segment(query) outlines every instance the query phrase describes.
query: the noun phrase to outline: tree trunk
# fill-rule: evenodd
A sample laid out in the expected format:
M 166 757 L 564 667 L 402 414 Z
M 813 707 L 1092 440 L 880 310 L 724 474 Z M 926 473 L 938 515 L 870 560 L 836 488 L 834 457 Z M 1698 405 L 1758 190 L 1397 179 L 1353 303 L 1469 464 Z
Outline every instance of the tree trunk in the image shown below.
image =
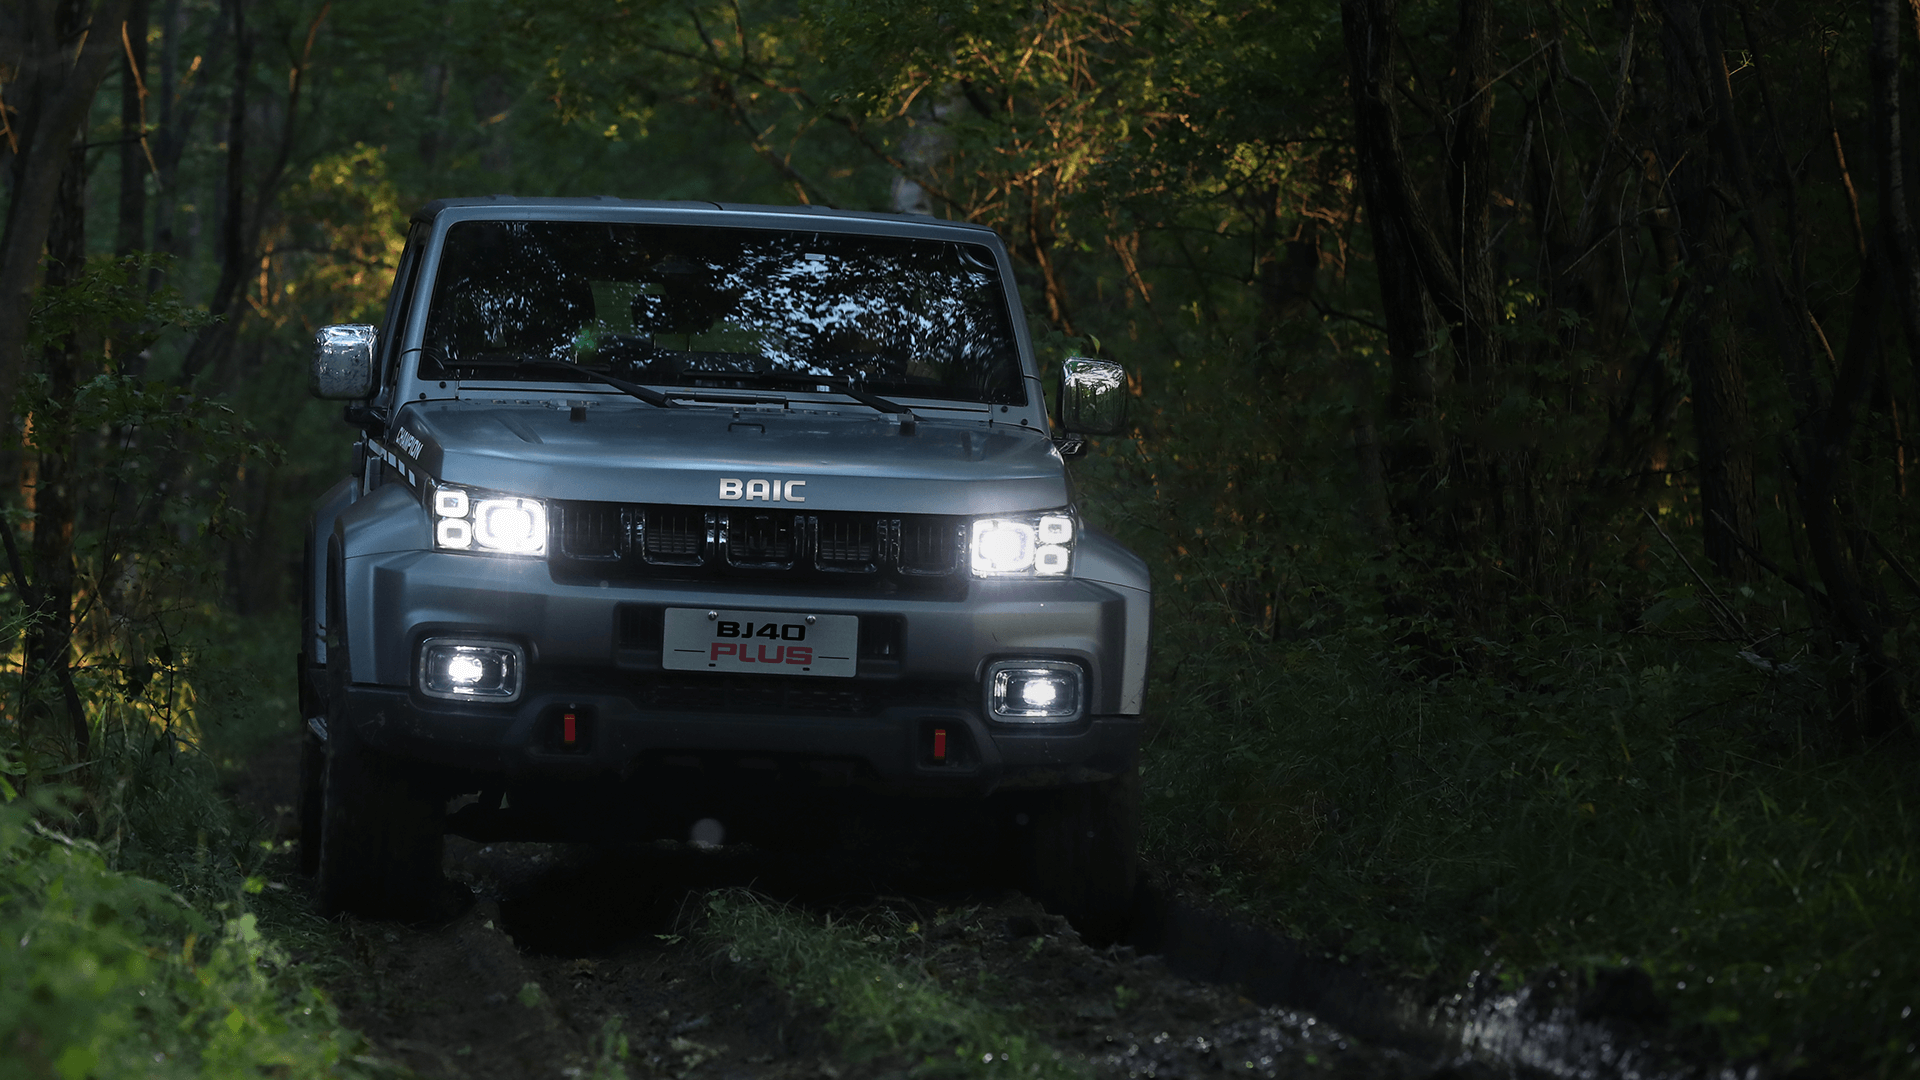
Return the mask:
M 1849 647 L 1851 670 L 1835 680 L 1848 699 L 1837 714 L 1838 732 L 1845 739 L 1874 739 L 1907 729 L 1902 676 L 1884 652 L 1884 631 L 1867 598 L 1872 588 L 1847 536 L 1858 532 L 1848 479 L 1851 444 L 1879 352 L 1880 290 L 1885 287 L 1872 251 L 1864 257 L 1846 351 L 1834 359 L 1832 384 L 1823 383 L 1816 370 L 1805 284 L 1780 255 L 1767 204 L 1762 201 L 1733 96 L 1713 0 L 1665 0 L 1662 13 L 1676 108 L 1699 109 L 1687 120 L 1705 122 L 1704 137 L 1687 148 L 1711 164 L 1702 201 L 1731 203 L 1752 243 L 1757 313 L 1780 360 L 1796 414 L 1788 463 L 1802 515 L 1806 545 L 1825 590 L 1835 638 Z M 1791 224 L 1795 204 L 1792 174 L 1783 171 L 1781 182 Z M 1710 540 L 1714 523 L 1742 528 L 1744 523 L 1727 518 L 1708 521 Z M 1885 157 L 1880 162 L 1882 191 L 1888 188 Z M 1695 378 L 1696 409 L 1703 395 Z
M 118 229 L 114 251 L 124 256 L 144 247 L 146 208 L 146 177 L 149 170 L 146 98 L 148 0 L 133 0 L 125 24 L 125 48 L 130 52 L 121 85 L 121 143 L 118 149 L 119 179 Z
M 230 92 L 225 171 L 221 187 L 222 218 L 220 274 L 208 302 L 208 311 L 219 319 L 200 329 L 182 362 L 180 385 L 188 387 L 201 372 L 221 359 L 234 341 L 236 319 L 233 312 L 243 279 L 250 268 L 250 246 L 246 241 L 246 180 L 245 165 L 247 145 L 248 94 L 251 71 L 251 39 L 246 24 L 246 0 L 227 0 L 235 49 Z
M 45 347 L 44 360 L 49 378 L 48 395 L 33 418 L 34 482 L 32 493 L 33 528 L 30 548 L 36 618 L 27 635 L 25 647 L 28 728 L 41 731 L 55 730 L 63 714 L 76 761 L 85 761 L 90 749 L 90 732 L 84 710 L 73 683 L 70 665 L 74 579 L 73 544 L 75 505 L 73 486 L 74 430 L 69 411 L 77 383 L 80 349 L 77 328 Z M 49 231 L 46 285 L 53 288 L 70 284 L 84 272 L 85 140 L 81 131 L 72 143 L 72 159 L 61 181 Z M 47 699 L 56 693 L 62 705 L 57 709 Z
M 76 132 L 82 132 L 96 91 L 123 48 L 117 31 L 131 0 L 101 0 L 90 11 L 76 0 L 15 0 L 23 67 L 12 86 L 11 105 L 19 111 L 13 125 L 20 148 L 13 158 L 13 187 L 0 246 L 0 423 L 12 416 L 14 395 L 25 363 L 29 313 L 59 189 Z
M 1895 275 L 1894 293 L 1910 359 L 1920 386 L 1920 248 L 1906 201 L 1902 147 L 1899 54 L 1903 5 L 1899 0 L 1870 0 L 1870 122 L 1883 234 L 1888 238 Z
M 1447 452 L 1439 417 L 1437 376 L 1434 353 L 1439 335 L 1439 315 L 1421 280 L 1416 233 L 1423 223 L 1409 187 L 1393 94 L 1391 44 L 1395 31 L 1395 0 L 1343 0 L 1341 10 L 1354 111 L 1357 164 L 1380 288 L 1391 363 L 1387 413 L 1389 427 L 1383 463 L 1394 514 L 1422 529 L 1428 522 Z
M 1498 376 L 1501 370 L 1498 304 L 1491 254 L 1491 167 L 1490 128 L 1493 105 L 1491 0 L 1459 0 L 1459 30 L 1455 40 L 1455 102 L 1447 135 L 1447 205 L 1453 218 L 1451 262 L 1457 270 L 1460 312 L 1455 320 L 1456 363 L 1462 367 L 1461 382 L 1481 384 Z
M 1690 0 L 1664 0 L 1662 40 L 1668 87 L 1668 132 L 1662 152 L 1679 258 L 1689 277 L 1693 301 L 1680 330 L 1679 345 L 1692 387 L 1691 400 L 1699 463 L 1702 535 L 1709 560 L 1725 575 L 1740 582 L 1753 574 L 1747 550 L 1757 545 L 1753 439 L 1745 374 L 1728 298 L 1732 232 L 1720 192 L 1730 184 L 1711 132 L 1717 117 L 1699 6 Z
M 1839 710 L 1839 734 L 1850 741 L 1877 741 L 1893 734 L 1910 734 L 1904 702 L 1904 679 L 1899 668 L 1885 655 L 1881 624 L 1868 602 L 1859 560 L 1841 539 L 1848 530 L 1847 468 L 1850 444 L 1880 356 L 1879 300 L 1883 286 L 1871 261 L 1865 260 L 1849 340 L 1836 374 L 1830 406 L 1810 418 L 1819 426 L 1801 437 L 1803 448 L 1795 473 L 1809 552 L 1826 590 L 1837 632 L 1856 650 L 1856 670 L 1834 681 L 1846 693 Z

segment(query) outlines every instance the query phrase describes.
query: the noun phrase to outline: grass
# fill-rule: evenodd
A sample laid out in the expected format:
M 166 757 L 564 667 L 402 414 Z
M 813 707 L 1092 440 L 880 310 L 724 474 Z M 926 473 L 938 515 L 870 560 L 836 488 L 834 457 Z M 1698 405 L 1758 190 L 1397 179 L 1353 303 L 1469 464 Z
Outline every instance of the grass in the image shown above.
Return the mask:
M 0 939 L 13 944 L 0 990 L 0 1071 L 25 1077 L 222 1076 L 351 1077 L 387 1072 L 312 982 L 312 970 L 289 963 L 287 941 L 322 933 L 295 894 L 266 879 L 272 846 L 245 822 L 220 790 L 216 762 L 236 759 L 293 720 L 291 703 L 276 702 L 283 689 L 256 673 L 286 667 L 261 663 L 278 642 L 266 627 L 218 625 L 205 628 L 208 638 L 243 645 L 193 650 L 165 715 L 97 690 L 91 697 L 96 751 L 79 787 L 60 788 L 44 782 L 0 795 Z
M 849 1059 L 858 1062 L 882 1057 L 902 1061 L 909 1076 L 978 1079 L 1017 1075 L 1046 1080 L 1081 1080 L 1086 1070 L 1024 1030 L 1004 1009 L 959 993 L 899 957 L 902 951 L 888 941 L 917 935 L 918 927 L 877 916 L 862 923 L 823 921 L 738 889 L 708 896 L 706 932 L 732 961 L 762 964 L 773 981 L 796 1000 L 829 1012 L 828 1029 Z
M 61 1077 L 259 1076 L 324 1077 L 355 1074 L 362 1041 L 342 1028 L 327 998 L 287 968 L 285 954 L 262 934 L 256 916 L 236 902 L 206 914 L 158 882 L 113 869 L 99 846 L 40 825 L 29 802 L 18 800 L 0 807 L 0 932 L 13 946 L 0 1002 L 0 1050 L 15 1075 Z
M 1718 617 L 1703 602 L 1697 535 L 1669 519 L 1672 547 L 1636 513 L 1588 527 L 1598 540 L 1589 566 L 1552 601 L 1531 595 L 1487 552 L 1422 561 L 1405 536 L 1391 546 L 1366 529 L 1341 422 L 1247 387 L 1248 408 L 1224 409 L 1215 390 L 1157 396 L 1137 440 L 1106 440 L 1075 467 L 1085 512 L 1152 564 L 1157 597 L 1144 771 L 1146 856 L 1218 905 L 1448 995 L 1479 974 L 1516 984 L 1545 969 L 1641 968 L 1651 976 L 1674 1032 L 1711 1055 L 1762 1060 L 1817 1076 L 1920 1076 L 1920 751 L 1910 739 L 1864 752 L 1830 738 L 1836 696 L 1803 617 L 1807 600 L 1775 582 L 1717 586 Z M 1890 604 L 1889 650 L 1915 634 L 1911 605 Z M 1678 485 L 1653 499 L 1662 515 L 1691 513 Z M 1772 522 L 1775 550 L 1790 551 L 1788 522 Z
M 1907 743 L 1871 754 L 1834 753 L 1806 740 L 1803 720 L 1820 706 L 1813 684 L 1758 667 L 1721 642 L 1554 627 L 1554 633 L 1472 643 L 1454 672 L 1426 676 L 1384 624 L 1363 619 L 1291 642 L 1238 632 L 1219 611 L 1198 607 L 1183 618 L 1162 618 L 1160 669 L 1145 769 L 1148 856 L 1222 901 L 1345 956 L 1363 955 L 1450 989 L 1489 969 L 1512 981 L 1555 964 L 1576 971 L 1632 965 L 1648 971 L 1678 1030 L 1729 1058 L 1757 1057 L 1837 1074 L 1920 1075 L 1920 861 L 1920 825 L 1912 803 L 1917 756 Z

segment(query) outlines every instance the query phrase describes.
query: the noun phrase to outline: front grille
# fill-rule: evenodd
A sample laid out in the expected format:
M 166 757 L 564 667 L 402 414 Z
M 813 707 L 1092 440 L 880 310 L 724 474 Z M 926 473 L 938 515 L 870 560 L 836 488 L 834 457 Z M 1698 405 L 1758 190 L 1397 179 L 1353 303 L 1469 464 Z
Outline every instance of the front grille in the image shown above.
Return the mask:
M 897 515 L 779 509 L 753 510 L 569 501 L 555 502 L 555 546 L 549 562 L 556 580 L 574 582 L 662 579 L 832 580 L 836 587 L 869 588 L 880 591 L 956 592 L 964 589 L 964 518 L 944 515 Z

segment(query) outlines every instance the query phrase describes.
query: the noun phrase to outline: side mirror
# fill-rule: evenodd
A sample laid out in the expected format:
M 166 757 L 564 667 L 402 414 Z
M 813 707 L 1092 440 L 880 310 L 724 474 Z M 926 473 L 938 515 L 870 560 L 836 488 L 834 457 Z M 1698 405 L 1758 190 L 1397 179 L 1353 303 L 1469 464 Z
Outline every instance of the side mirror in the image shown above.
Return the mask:
M 313 344 L 310 390 L 317 398 L 351 400 L 368 398 L 373 389 L 373 359 L 377 328 L 363 324 L 326 325 L 316 333 Z
M 1120 430 L 1124 420 L 1127 391 L 1127 382 L 1123 367 L 1113 362 L 1081 357 L 1065 359 L 1061 369 L 1058 402 L 1060 424 L 1068 432 L 1078 434 L 1111 434 Z

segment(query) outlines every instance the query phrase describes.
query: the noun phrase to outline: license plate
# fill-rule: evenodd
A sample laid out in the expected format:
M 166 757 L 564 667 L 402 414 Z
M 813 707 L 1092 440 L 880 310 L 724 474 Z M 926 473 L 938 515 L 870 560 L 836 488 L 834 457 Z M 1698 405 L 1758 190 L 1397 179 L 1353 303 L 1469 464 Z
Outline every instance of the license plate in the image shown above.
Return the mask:
M 856 674 L 859 617 L 846 615 L 815 615 L 787 612 L 668 608 L 664 614 L 662 666 L 667 669 L 737 673 L 851 677 Z

